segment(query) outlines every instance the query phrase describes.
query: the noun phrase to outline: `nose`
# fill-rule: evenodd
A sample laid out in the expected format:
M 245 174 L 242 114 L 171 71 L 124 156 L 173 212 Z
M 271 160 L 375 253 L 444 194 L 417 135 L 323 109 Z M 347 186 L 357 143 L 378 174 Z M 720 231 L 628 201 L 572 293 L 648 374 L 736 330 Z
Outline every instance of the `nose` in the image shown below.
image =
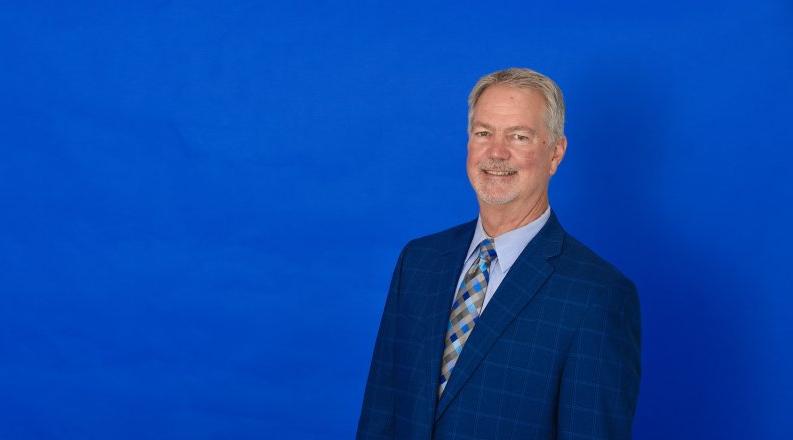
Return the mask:
M 506 140 L 499 136 L 494 136 L 489 147 L 488 152 L 489 157 L 495 159 L 508 159 L 510 154 L 509 150 L 506 144 Z

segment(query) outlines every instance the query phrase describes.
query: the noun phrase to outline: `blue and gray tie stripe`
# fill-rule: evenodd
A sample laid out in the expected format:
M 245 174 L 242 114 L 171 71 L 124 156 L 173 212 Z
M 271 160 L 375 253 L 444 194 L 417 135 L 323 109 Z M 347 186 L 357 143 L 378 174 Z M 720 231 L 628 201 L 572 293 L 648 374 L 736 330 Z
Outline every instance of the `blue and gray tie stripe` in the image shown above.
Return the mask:
M 478 319 L 484 300 L 489 278 L 489 271 L 490 263 L 497 257 L 493 239 L 488 238 L 482 241 L 479 246 L 479 255 L 467 272 L 458 290 L 452 306 L 446 337 L 446 344 L 443 356 L 438 396 L 441 396 L 449 379 L 450 375 L 468 337 Z

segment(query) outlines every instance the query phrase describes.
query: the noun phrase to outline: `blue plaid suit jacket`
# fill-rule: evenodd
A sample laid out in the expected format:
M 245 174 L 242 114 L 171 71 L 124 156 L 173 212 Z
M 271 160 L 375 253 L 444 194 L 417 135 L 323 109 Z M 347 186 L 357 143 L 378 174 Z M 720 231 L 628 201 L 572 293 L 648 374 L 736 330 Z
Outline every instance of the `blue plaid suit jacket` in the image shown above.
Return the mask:
M 482 314 L 463 349 L 440 402 L 437 398 L 440 365 L 451 302 L 476 222 L 467 223 L 439 233 L 411 241 L 402 251 L 394 272 L 376 342 L 357 432 L 358 439 L 631 439 L 631 428 L 640 382 L 640 312 L 635 286 L 611 265 L 566 233 L 553 212 L 544 227 L 522 252 Z

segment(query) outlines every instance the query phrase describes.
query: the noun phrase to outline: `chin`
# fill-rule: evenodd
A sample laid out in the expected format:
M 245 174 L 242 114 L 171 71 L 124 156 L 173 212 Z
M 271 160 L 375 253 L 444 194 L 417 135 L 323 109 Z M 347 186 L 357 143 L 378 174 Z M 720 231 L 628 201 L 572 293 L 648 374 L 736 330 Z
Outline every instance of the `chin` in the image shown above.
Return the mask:
M 501 185 L 493 185 L 492 182 L 486 182 L 478 181 L 473 186 L 479 201 L 489 205 L 505 205 L 514 201 L 519 196 L 518 192 L 513 189 L 505 188 Z
M 490 205 L 504 205 L 508 204 L 512 202 L 517 198 L 517 194 L 513 193 L 494 192 L 484 191 L 477 190 L 477 195 L 480 202 Z

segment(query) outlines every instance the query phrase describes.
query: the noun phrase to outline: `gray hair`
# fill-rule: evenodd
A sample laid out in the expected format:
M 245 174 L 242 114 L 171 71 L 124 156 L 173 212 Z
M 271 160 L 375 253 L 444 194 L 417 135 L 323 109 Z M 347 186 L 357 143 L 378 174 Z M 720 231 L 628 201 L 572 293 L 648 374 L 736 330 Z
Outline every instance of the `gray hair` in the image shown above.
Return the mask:
M 487 88 L 493 85 L 503 85 L 523 89 L 536 90 L 544 97 L 546 106 L 545 117 L 546 126 L 551 136 L 551 145 L 564 136 L 565 107 L 561 90 L 557 84 L 550 78 L 538 72 L 525 68 L 517 68 L 513 67 L 485 75 L 478 80 L 468 97 L 468 129 L 470 133 L 474 108 L 482 94 Z

